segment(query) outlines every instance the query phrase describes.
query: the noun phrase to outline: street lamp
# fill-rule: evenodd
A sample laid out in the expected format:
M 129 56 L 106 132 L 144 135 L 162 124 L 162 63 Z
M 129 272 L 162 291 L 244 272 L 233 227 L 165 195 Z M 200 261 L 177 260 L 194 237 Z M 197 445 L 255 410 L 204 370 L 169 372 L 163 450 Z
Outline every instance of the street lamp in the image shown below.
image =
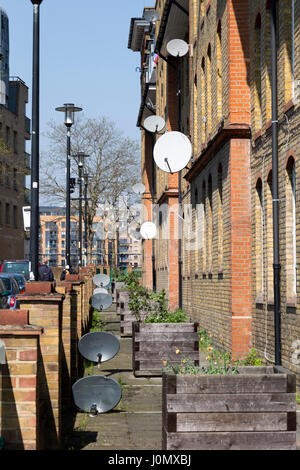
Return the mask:
M 65 113 L 64 123 L 67 128 L 67 160 L 66 183 L 66 264 L 70 266 L 70 171 L 71 137 L 71 127 L 74 122 L 74 113 L 82 111 L 82 108 L 76 107 L 72 103 L 67 103 L 62 107 L 56 108 L 56 111 L 63 112 Z
M 31 268 L 30 270 L 35 280 L 38 280 L 39 246 L 39 82 L 40 60 L 40 24 L 39 7 L 43 0 L 31 0 L 33 7 L 33 58 L 32 81 L 32 132 L 31 155 L 31 200 L 30 223 L 30 260 Z
M 83 173 L 83 167 L 85 158 L 89 157 L 90 156 L 82 152 L 80 152 L 75 155 L 72 156 L 77 160 L 79 176 L 78 183 L 79 181 L 79 267 L 82 267 L 82 184 L 84 180 Z

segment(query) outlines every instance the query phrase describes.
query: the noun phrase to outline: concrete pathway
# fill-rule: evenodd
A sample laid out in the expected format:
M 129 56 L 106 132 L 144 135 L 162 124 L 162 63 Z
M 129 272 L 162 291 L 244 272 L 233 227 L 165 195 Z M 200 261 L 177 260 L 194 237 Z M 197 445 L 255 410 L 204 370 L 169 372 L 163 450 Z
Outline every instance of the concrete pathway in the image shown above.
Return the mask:
M 67 447 L 71 449 L 94 450 L 161 450 L 161 378 L 152 378 L 134 377 L 132 370 L 132 339 L 127 337 L 120 337 L 120 328 L 119 317 L 112 311 L 100 316 L 106 323 L 105 329 L 116 335 L 120 341 L 120 351 L 113 359 L 104 363 L 100 368 L 96 366 L 87 372 L 93 375 L 106 375 L 120 383 L 122 390 L 122 398 L 118 406 L 109 412 L 91 418 L 85 413 L 77 413 L 73 434 L 69 436 Z

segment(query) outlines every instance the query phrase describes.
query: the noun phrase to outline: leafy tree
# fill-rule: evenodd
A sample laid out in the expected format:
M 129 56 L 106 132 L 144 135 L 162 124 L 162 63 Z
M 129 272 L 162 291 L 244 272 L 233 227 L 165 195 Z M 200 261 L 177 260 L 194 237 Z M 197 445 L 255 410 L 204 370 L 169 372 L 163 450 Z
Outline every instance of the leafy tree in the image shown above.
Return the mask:
M 87 253 L 88 262 L 90 262 L 94 235 L 93 224 L 99 206 L 106 203 L 115 207 L 120 196 L 130 192 L 134 184 L 140 180 L 140 174 L 138 152 L 139 148 L 138 143 L 131 139 L 123 136 L 114 123 L 103 117 L 93 118 L 79 117 L 71 129 L 71 155 L 83 152 L 90 156 L 84 160 L 83 172 L 89 175 L 88 184 L 87 238 L 88 242 Z M 49 152 L 41 157 L 41 193 L 52 203 L 64 205 L 66 194 L 65 174 L 66 162 L 66 129 L 64 124 L 58 125 L 52 121 L 49 125 L 49 131 L 47 135 L 50 142 Z M 78 166 L 75 158 L 71 159 L 71 177 L 78 177 Z M 78 209 L 78 203 L 72 201 L 72 207 Z

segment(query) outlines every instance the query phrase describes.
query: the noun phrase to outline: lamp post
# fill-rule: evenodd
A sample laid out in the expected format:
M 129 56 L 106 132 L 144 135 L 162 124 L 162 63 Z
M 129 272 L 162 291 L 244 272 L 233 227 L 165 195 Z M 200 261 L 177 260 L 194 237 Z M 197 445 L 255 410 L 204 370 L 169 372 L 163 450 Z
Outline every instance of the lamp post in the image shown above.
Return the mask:
M 78 177 L 79 189 L 79 263 L 79 267 L 82 267 L 82 184 L 84 180 L 83 177 L 83 169 L 84 159 L 90 156 L 82 152 L 80 152 L 73 156 L 73 157 L 77 159 L 79 178 Z
M 90 177 L 86 173 L 83 175 L 85 183 L 84 190 L 84 198 L 85 202 L 84 215 L 85 233 L 84 240 L 84 245 L 85 263 L 85 267 L 87 264 L 87 238 L 87 231 L 88 223 L 87 225 L 88 211 L 88 178 Z
M 30 253 L 31 271 L 36 281 L 38 280 L 39 246 L 39 90 L 40 50 L 40 22 L 39 7 L 43 0 L 31 0 L 33 7 L 33 56 L 32 89 L 32 132 L 31 155 L 31 201 L 30 224 Z
M 67 103 L 62 107 L 56 108 L 56 111 L 63 112 L 65 113 L 65 118 L 64 123 L 67 129 L 67 157 L 66 180 L 66 264 L 70 266 L 70 167 L 71 145 L 71 127 L 74 122 L 74 113 L 82 111 L 82 108 L 76 107 L 72 103 Z

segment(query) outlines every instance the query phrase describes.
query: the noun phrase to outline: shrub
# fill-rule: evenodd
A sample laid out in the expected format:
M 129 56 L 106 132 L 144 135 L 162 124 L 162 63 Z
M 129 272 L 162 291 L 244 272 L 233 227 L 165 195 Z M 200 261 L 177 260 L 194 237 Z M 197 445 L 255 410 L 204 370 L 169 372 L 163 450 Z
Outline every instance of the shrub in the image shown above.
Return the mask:
M 246 358 L 241 361 L 240 362 L 241 365 L 246 366 L 262 366 L 263 364 L 262 360 L 259 357 L 258 359 L 257 351 L 254 349 L 256 348 L 252 348 L 246 357 Z

